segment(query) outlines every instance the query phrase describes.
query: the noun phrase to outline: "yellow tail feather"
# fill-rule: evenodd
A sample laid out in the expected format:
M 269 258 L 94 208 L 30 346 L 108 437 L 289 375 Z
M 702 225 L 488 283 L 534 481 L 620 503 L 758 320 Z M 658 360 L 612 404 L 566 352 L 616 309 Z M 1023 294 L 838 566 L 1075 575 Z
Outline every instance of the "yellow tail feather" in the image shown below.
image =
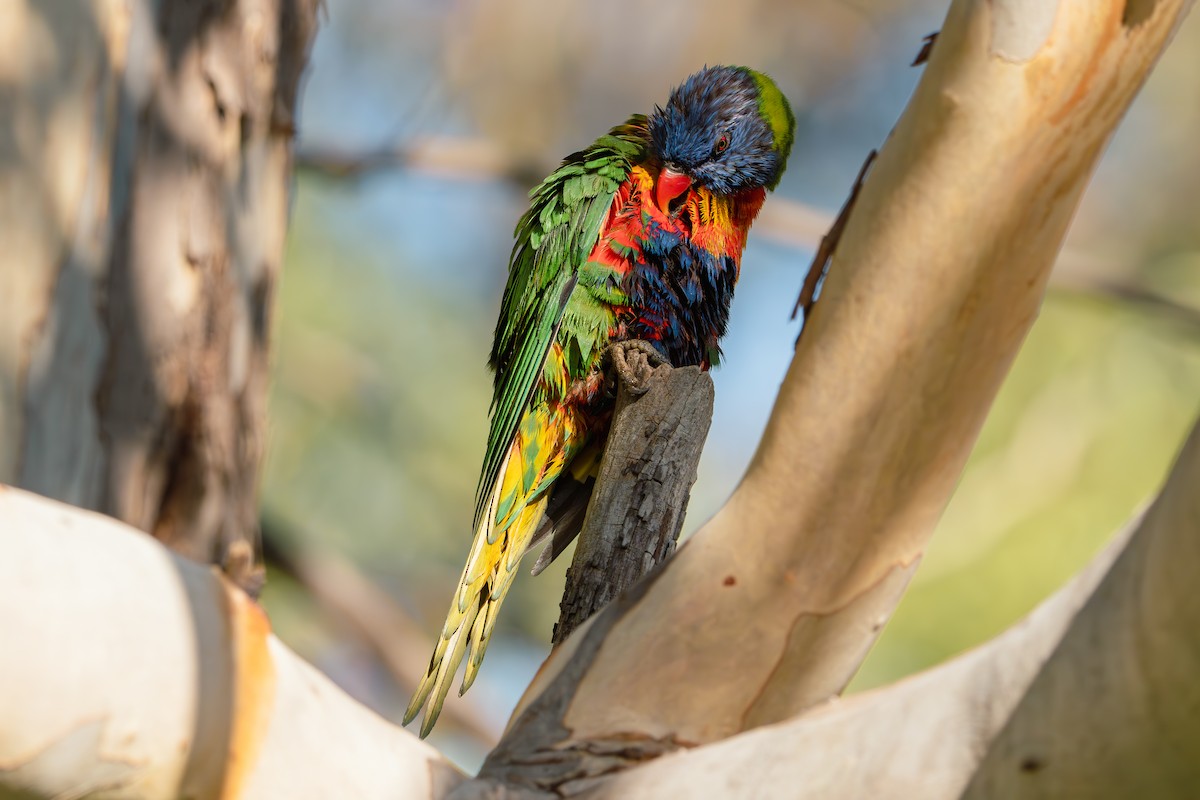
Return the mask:
M 404 715 L 404 724 L 411 722 L 428 700 L 429 705 L 422 722 L 420 736 L 426 737 L 436 722 L 459 667 L 469 648 L 470 654 L 459 695 L 465 692 L 473 683 L 485 653 L 499 609 L 511 585 L 519 563 L 543 514 L 546 501 L 544 497 L 525 506 L 504 532 L 495 531 L 494 515 L 488 514 L 476 534 L 453 601 L 426 674 L 420 683 Z M 504 481 L 503 472 L 493 495 L 499 495 Z
M 437 719 L 450 686 L 469 651 L 460 695 L 474 683 L 493 631 L 500 607 L 516 574 L 517 568 L 542 520 L 549 499 L 546 491 L 585 441 L 579 413 L 575 408 L 538 404 L 527 411 L 503 461 L 457 587 L 451 606 L 428 668 L 404 714 L 404 725 L 412 721 L 428 701 L 420 736 L 427 736 Z

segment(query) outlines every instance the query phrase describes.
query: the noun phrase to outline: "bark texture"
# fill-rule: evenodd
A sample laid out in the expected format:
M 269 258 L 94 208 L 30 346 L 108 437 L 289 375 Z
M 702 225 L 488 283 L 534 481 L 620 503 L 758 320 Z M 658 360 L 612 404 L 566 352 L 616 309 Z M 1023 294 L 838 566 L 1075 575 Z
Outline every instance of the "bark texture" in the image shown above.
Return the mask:
M 710 426 L 714 396 L 711 378 L 697 367 L 678 369 L 663 365 L 637 376 L 632 384 L 628 378 L 618 373 L 618 398 L 597 481 L 567 576 L 559 620 L 554 629 L 553 642 L 557 645 L 586 620 L 672 554 L 683 523 L 702 448 Z
M 0 479 L 79 506 L 99 510 L 145 530 L 193 559 L 224 563 L 246 584 L 257 530 L 257 487 L 264 442 L 270 310 L 283 252 L 296 92 L 315 28 L 316 0 L 133 0 L 129 2 L 20 1 L 0 19 L 0 39 L 17 47 L 0 65 L 0 77 L 12 90 L 0 93 L 0 174 L 11 189 L 3 194 L 0 252 L 9 263 L 0 275 Z

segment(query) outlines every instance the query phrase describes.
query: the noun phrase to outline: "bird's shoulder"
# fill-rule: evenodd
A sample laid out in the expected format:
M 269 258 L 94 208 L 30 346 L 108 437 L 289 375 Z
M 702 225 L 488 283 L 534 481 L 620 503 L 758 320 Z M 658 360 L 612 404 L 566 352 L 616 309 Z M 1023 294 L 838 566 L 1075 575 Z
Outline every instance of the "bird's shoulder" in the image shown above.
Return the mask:
M 499 380 L 520 345 L 543 324 L 561 315 L 579 274 L 610 223 L 614 198 L 629 181 L 633 170 L 647 160 L 650 150 L 648 120 L 637 114 L 596 140 L 591 146 L 567 156 L 556 170 L 530 192 L 530 206 L 516 226 L 514 245 L 490 363 Z
M 517 224 L 507 280 L 488 364 L 495 371 L 491 426 L 477 497 L 477 521 L 484 507 L 487 493 L 496 479 L 506 449 L 541 375 L 547 354 L 563 326 L 568 305 L 581 279 L 588 280 L 586 266 L 608 220 L 616 193 L 629 178 L 630 171 L 649 157 L 651 144 L 647 118 L 637 114 L 596 140 L 592 145 L 568 156 L 556 170 L 530 192 L 530 206 Z M 588 308 L 577 305 L 565 323 L 573 331 L 593 330 L 598 326 Z M 572 367 L 577 366 L 578 345 L 572 355 Z

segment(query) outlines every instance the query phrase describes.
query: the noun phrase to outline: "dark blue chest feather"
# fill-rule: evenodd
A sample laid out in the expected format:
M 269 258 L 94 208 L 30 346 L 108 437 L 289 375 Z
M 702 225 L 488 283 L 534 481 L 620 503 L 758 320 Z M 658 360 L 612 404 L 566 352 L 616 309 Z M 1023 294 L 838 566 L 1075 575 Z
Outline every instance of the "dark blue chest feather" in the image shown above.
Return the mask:
M 719 256 L 693 244 L 688 238 L 652 224 L 647 230 L 649 236 L 642 244 L 642 257 L 626 275 L 624 288 L 630 300 L 630 309 L 625 324 L 625 338 L 647 340 L 656 346 L 674 367 L 716 364 L 720 353 L 718 343 L 726 329 L 729 309 L 737 276 L 737 267 L 730 256 Z

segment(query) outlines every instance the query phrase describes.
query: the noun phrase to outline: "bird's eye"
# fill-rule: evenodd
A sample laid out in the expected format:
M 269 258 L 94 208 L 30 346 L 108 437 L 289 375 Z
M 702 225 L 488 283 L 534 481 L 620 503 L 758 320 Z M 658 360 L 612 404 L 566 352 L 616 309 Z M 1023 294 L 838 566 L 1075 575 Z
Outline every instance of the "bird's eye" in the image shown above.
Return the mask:
M 714 154 L 719 155 L 726 151 L 730 144 L 730 137 L 728 133 L 724 133 L 719 138 L 714 148 Z

